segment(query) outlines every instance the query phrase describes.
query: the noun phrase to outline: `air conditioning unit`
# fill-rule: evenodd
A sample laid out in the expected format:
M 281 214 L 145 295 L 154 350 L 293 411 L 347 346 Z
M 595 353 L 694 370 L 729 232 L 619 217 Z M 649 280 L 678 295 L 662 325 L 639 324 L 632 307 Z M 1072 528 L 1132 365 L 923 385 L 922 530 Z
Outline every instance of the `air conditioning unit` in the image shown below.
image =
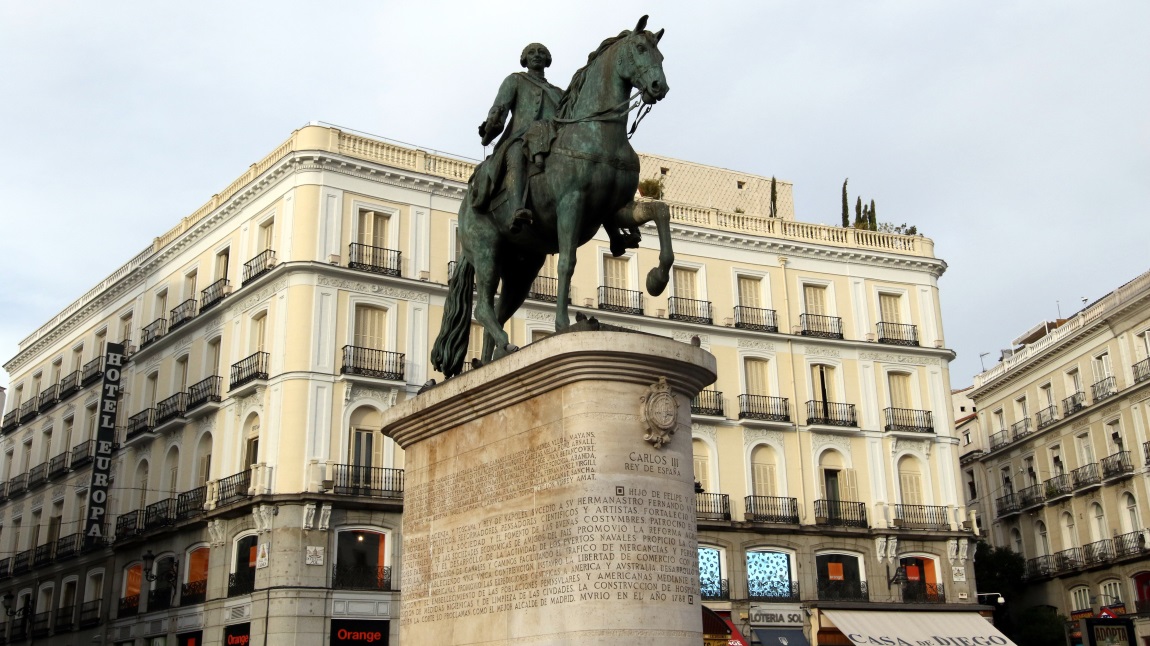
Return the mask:
M 341 262 L 341 258 L 340 254 L 329 254 L 329 263 L 333 265 L 339 265 Z

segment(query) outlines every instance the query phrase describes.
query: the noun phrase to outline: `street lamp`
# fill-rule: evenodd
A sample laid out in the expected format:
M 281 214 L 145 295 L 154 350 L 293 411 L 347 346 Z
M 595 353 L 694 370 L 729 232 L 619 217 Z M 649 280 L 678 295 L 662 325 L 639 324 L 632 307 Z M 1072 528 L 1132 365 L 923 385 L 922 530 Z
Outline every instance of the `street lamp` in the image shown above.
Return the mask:
M 155 557 L 149 548 L 142 556 L 143 564 L 143 574 L 147 581 L 154 582 L 162 576 L 169 584 L 174 585 L 178 575 L 178 561 L 173 559 L 171 566 L 168 571 L 162 574 L 153 573 L 153 566 L 155 562 Z
M 992 592 L 987 593 L 976 593 L 976 598 L 980 599 L 983 597 L 997 597 L 997 602 L 1000 606 L 1005 603 L 1005 598 L 1000 593 Z

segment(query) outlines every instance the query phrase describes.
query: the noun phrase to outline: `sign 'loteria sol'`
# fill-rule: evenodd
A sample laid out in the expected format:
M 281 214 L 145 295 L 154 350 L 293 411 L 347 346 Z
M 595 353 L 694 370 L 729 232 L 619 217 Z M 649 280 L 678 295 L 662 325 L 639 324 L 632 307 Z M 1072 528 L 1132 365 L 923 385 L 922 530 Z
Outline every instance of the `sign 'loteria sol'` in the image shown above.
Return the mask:
M 115 440 L 115 436 L 123 362 L 125 358 L 123 344 L 108 343 L 105 352 L 103 378 L 100 395 L 99 421 L 96 432 L 95 449 L 84 531 L 85 545 L 90 548 L 103 544 L 111 462 Z

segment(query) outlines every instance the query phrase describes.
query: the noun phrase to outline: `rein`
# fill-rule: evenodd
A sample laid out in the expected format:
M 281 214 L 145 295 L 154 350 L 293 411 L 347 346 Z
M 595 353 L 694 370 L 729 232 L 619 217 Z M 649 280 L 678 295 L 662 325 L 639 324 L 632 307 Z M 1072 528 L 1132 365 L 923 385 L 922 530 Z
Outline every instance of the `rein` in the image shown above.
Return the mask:
M 613 107 L 604 109 L 586 116 L 566 119 L 555 118 L 554 122 L 558 124 L 569 124 L 598 121 L 608 121 L 624 117 L 632 111 L 639 110 L 627 134 L 627 140 L 631 139 L 635 133 L 639 124 L 643 119 L 653 109 L 653 104 L 645 104 L 635 99 L 641 95 L 641 91 L 637 90 L 632 95 Z M 638 70 L 635 77 L 641 78 L 652 66 L 647 65 Z M 633 65 L 635 60 L 628 49 L 627 54 Z

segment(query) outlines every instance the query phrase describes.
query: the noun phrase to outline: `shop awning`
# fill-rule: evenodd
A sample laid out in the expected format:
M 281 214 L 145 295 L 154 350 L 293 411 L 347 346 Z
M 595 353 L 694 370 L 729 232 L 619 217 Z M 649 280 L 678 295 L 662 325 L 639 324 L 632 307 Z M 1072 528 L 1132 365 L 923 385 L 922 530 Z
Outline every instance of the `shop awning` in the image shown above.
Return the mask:
M 854 644 L 906 644 L 916 646 L 953 646 L 965 644 L 976 644 L 988 646 L 1017 646 L 977 612 L 915 611 L 903 612 L 825 609 L 821 612 Z
M 809 646 L 809 642 L 805 637 L 802 629 L 796 628 L 754 628 L 753 631 L 761 644 L 765 646 Z

